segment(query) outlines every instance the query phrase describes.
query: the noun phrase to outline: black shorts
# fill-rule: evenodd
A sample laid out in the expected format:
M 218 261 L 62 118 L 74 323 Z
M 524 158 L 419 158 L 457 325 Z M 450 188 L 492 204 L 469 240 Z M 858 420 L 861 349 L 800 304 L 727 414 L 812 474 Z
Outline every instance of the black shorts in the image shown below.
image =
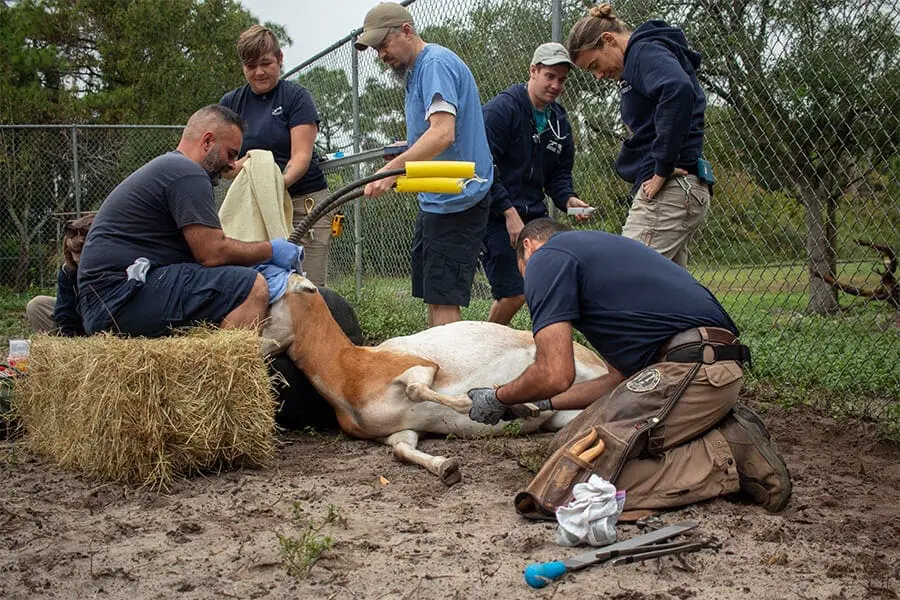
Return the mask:
M 115 314 L 112 330 L 135 336 L 157 337 L 168 335 L 173 328 L 207 323 L 217 325 L 232 311 L 246 300 L 258 274 L 254 268 L 237 266 L 203 267 L 193 262 L 152 268 L 147 274 L 146 281 L 135 293 Z
M 511 246 L 509 235 L 504 217 L 491 217 L 488 221 L 480 258 L 486 275 L 490 283 L 492 296 L 495 299 L 516 297 L 524 294 L 524 282 L 519 270 L 515 249 Z
M 471 296 L 471 290 L 481 245 L 489 213 L 490 196 L 486 195 L 477 205 L 458 213 L 442 214 L 429 213 L 419 210 L 416 219 L 412 250 L 412 291 L 414 297 L 421 298 L 426 304 L 435 305 L 468 306 Z

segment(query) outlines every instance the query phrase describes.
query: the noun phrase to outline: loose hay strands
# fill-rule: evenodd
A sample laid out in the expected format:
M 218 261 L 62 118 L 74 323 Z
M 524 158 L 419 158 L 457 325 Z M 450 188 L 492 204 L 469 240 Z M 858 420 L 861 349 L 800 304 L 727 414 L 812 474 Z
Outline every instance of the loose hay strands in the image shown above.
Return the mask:
M 266 367 L 259 354 L 260 339 L 249 331 L 196 328 L 173 337 L 156 339 L 122 338 L 107 334 L 76 338 L 39 335 L 32 340 L 28 376 L 17 381 L 14 408 L 26 430 L 28 446 L 63 466 L 117 481 L 166 489 L 174 477 L 242 465 L 261 465 L 274 454 L 274 403 Z

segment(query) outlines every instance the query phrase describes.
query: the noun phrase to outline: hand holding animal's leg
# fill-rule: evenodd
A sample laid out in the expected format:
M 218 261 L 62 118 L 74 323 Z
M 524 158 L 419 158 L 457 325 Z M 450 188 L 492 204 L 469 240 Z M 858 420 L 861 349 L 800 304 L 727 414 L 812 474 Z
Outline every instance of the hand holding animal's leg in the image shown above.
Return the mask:
M 430 455 L 417 449 L 418 439 L 418 433 L 411 430 L 403 430 L 380 440 L 386 444 L 392 446 L 394 457 L 401 461 L 419 465 L 440 478 L 442 482 L 449 486 L 461 481 L 461 475 L 457 461 L 446 457 Z

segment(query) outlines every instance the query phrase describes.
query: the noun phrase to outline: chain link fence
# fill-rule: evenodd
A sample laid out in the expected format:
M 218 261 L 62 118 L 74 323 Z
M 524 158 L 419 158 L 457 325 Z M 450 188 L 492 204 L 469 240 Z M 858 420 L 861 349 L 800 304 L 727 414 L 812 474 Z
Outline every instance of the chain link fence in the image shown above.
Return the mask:
M 791 380 L 799 385 L 860 394 L 860 404 L 870 395 L 888 397 L 895 407 L 900 386 L 896 283 L 889 272 L 891 251 L 900 248 L 900 65 L 900 8 L 894 2 L 724 2 L 720 1 L 668 2 L 646 1 L 616 2 L 616 13 L 634 27 L 654 17 L 683 27 L 692 46 L 703 54 L 700 77 L 708 99 L 705 155 L 714 163 L 718 181 L 709 216 L 691 246 L 690 270 L 723 301 L 760 357 L 756 374 Z M 424 40 L 452 48 L 472 70 L 484 102 L 511 85 L 527 79 L 531 54 L 539 43 L 561 40 L 585 10 L 584 2 L 538 0 L 405 1 Z M 352 34 L 294 70 L 299 82 L 313 91 L 324 122 L 318 143 L 322 152 L 352 151 L 404 139 L 403 86 L 379 63 L 374 51 L 355 52 Z M 612 164 L 627 133 L 618 114 L 619 88 L 580 71 L 571 73 L 562 101 L 574 124 L 577 152 L 574 176 L 578 196 L 598 208 L 590 227 L 619 233 L 630 205 L 629 185 L 616 177 Z M 394 281 L 400 291 L 408 289 L 409 255 L 416 204 L 414 198 L 390 194 L 347 210 L 353 229 L 334 243 L 333 273 L 357 277 L 362 286 Z M 833 277 L 859 291 L 893 292 L 893 304 L 838 292 L 814 272 Z M 480 299 L 491 296 L 485 278 L 479 273 L 472 295 Z M 332 173 L 331 188 L 353 179 L 355 173 Z M 364 175 L 380 165 L 368 165 Z
M 95 211 L 113 188 L 133 171 L 156 156 L 176 147 L 182 129 L 178 126 L 0 125 L 0 207 L 0 284 L 18 290 L 33 286 L 44 288 L 56 286 L 56 270 L 61 263 L 60 239 L 65 222 L 86 212 Z
M 900 6 L 888 0 L 858 3 L 847 0 L 791 2 L 697 0 L 686 2 L 642 0 L 616 3 L 616 13 L 634 27 L 653 17 L 683 27 L 692 47 L 704 56 L 699 75 L 708 98 L 705 156 L 713 162 L 718 181 L 709 216 L 691 245 L 690 271 L 723 301 L 757 354 L 757 375 L 787 378 L 802 386 L 817 386 L 857 395 L 864 405 L 870 397 L 888 398 L 895 407 L 900 385 L 897 305 L 839 292 L 812 272 L 832 276 L 858 291 L 897 291 L 888 249 L 900 250 Z M 0 286 L 53 285 L 61 214 L 95 209 L 114 185 L 141 164 L 176 145 L 178 128 L 116 127 L 6 127 L 0 127 L 4 217 L 0 224 Z M 552 39 L 563 40 L 574 21 L 585 13 L 584 3 L 571 0 L 416 0 L 407 4 L 424 39 L 453 49 L 472 70 L 484 102 L 511 85 L 526 81 L 533 48 Z M 322 118 L 317 144 L 321 153 L 350 153 L 405 139 L 403 86 L 377 59 L 374 51 L 356 52 L 352 34 L 286 74 L 311 90 Z M 626 132 L 618 115 L 619 89 L 580 70 L 571 74 L 561 101 L 570 115 L 576 140 L 575 191 L 597 209 L 588 227 L 619 233 L 630 204 L 629 185 L 616 177 L 612 166 Z M 412 195 L 389 194 L 347 206 L 344 234 L 333 240 L 330 271 L 333 283 L 358 289 L 387 285 L 408 293 L 409 259 L 416 202 Z M 372 163 L 327 174 L 333 190 L 381 166 Z M 486 279 L 478 274 L 473 297 L 490 299 Z

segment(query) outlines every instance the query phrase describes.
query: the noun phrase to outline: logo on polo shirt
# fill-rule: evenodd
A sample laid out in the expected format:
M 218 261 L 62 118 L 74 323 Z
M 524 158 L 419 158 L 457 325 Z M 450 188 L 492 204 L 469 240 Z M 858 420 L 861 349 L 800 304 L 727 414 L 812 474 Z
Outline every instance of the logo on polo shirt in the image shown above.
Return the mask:
M 283 110 L 282 106 L 279 105 L 279 106 L 273 109 L 271 114 L 273 115 L 271 116 L 277 116 L 282 114 Z

